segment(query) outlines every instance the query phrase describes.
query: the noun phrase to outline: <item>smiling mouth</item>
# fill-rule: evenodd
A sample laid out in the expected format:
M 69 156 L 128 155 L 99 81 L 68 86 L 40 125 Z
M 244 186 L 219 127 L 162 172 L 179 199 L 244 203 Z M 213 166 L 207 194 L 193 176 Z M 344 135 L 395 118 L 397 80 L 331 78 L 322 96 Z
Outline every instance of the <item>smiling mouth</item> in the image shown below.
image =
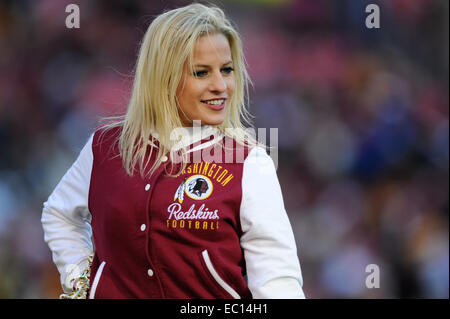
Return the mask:
M 210 108 L 214 110 L 219 110 L 223 109 L 223 108 L 225 104 L 226 99 L 216 99 L 212 100 L 208 100 L 200 101 L 205 104 Z

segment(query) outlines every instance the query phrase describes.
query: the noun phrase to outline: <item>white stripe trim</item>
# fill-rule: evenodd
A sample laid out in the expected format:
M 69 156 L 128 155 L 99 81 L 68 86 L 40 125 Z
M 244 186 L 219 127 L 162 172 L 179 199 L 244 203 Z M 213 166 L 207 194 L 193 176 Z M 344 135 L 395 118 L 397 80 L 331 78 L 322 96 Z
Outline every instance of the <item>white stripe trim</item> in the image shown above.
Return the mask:
M 96 290 L 102 273 L 105 265 L 107 264 L 105 263 L 107 262 L 103 261 L 98 269 L 93 282 L 90 290 L 89 299 L 94 299 Z
M 214 144 L 223 139 L 223 135 L 219 135 L 211 140 L 197 146 L 187 151 L 187 153 L 192 153 L 190 152 L 198 151 L 198 150 L 206 148 Z
M 209 271 L 217 283 L 227 292 L 235 299 L 241 299 L 241 298 L 238 293 L 221 278 L 216 271 L 211 261 L 207 250 L 203 250 L 205 251 L 202 251 L 202 256 Z

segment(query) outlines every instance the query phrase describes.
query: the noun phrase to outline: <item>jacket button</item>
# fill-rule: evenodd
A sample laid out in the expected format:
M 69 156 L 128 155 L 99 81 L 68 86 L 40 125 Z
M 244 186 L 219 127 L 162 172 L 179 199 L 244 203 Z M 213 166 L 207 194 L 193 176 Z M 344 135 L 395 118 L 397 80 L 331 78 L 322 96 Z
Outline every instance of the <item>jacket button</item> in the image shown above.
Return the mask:
M 151 277 L 155 274 L 154 273 L 152 269 L 148 269 L 148 271 L 147 272 L 150 277 Z
M 145 231 L 146 227 L 145 223 L 144 225 L 143 223 L 140 228 L 141 231 Z
M 166 162 L 168 159 L 168 157 L 164 155 L 161 160 L 163 161 L 161 162 Z
M 148 191 L 150 188 L 150 184 L 147 184 L 145 187 L 145 191 Z

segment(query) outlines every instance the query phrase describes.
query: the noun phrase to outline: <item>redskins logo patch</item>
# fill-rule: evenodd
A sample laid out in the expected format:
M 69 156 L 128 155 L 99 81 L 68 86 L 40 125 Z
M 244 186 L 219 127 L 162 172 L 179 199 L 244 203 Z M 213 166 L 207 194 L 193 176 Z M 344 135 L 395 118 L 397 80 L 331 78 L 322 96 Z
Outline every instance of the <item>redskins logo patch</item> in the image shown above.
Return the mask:
M 195 200 L 203 200 L 209 197 L 213 190 L 213 185 L 210 179 L 203 175 L 193 175 L 188 178 L 186 177 L 180 185 L 175 193 L 174 197 L 174 201 L 178 201 L 179 203 L 183 203 L 184 199 L 184 194 L 191 198 Z

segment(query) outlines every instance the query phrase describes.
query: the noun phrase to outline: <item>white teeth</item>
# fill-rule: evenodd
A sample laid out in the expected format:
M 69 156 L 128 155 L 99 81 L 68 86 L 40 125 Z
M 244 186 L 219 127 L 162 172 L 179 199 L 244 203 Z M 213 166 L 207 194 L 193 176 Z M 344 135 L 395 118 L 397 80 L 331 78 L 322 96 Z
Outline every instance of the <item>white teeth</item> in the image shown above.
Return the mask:
M 205 103 L 213 105 L 220 105 L 222 104 L 224 100 L 223 99 L 221 100 L 215 100 L 209 101 L 205 101 Z

